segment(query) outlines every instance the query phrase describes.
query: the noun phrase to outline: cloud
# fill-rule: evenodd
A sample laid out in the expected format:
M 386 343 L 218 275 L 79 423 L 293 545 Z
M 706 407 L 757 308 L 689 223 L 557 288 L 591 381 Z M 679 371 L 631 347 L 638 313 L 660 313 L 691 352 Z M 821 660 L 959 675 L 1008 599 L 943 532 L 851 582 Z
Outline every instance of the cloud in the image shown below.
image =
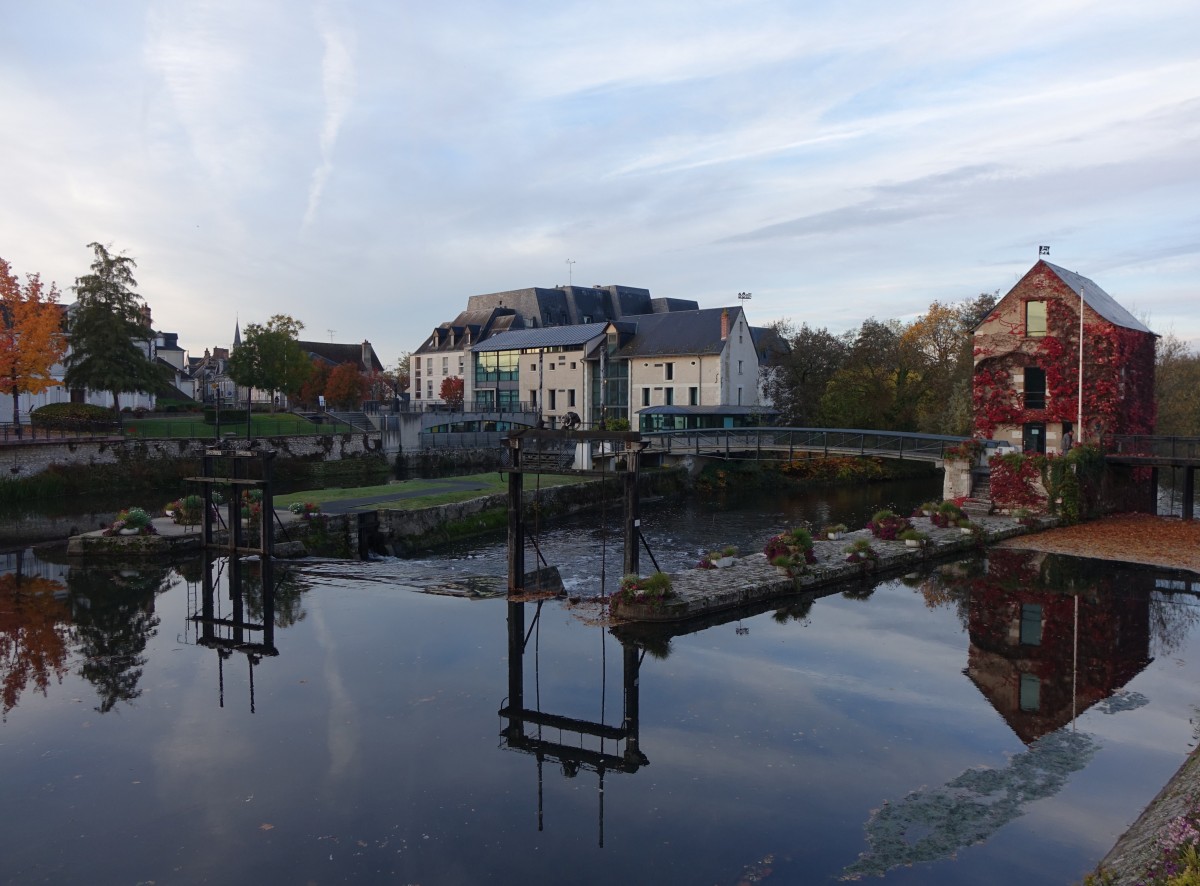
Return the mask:
M 320 135 L 320 163 L 313 173 L 303 223 L 304 228 L 310 227 L 316 215 L 322 194 L 333 168 L 333 154 L 339 132 L 352 104 L 355 84 L 355 73 L 352 48 L 353 38 L 349 30 L 335 24 L 330 20 L 328 6 L 318 6 L 317 21 L 324 50 L 322 62 L 322 83 L 325 106 L 325 113 Z

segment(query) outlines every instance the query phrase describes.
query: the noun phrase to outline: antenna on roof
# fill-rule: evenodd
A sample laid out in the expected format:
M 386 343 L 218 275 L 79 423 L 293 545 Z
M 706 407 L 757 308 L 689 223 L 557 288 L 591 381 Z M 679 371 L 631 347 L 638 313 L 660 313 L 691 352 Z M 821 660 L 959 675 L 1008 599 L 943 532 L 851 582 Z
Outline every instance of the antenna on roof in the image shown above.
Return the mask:
M 1048 256 L 1050 253 L 1050 246 L 1046 245 L 1039 245 L 1039 256 Z
M 572 285 L 573 275 L 573 264 L 576 263 L 575 260 L 567 259 L 566 263 L 568 267 L 569 275 L 569 286 Z
M 327 329 L 327 331 L 330 337 L 330 341 L 332 344 L 334 336 L 334 335 L 336 331 L 335 329 Z

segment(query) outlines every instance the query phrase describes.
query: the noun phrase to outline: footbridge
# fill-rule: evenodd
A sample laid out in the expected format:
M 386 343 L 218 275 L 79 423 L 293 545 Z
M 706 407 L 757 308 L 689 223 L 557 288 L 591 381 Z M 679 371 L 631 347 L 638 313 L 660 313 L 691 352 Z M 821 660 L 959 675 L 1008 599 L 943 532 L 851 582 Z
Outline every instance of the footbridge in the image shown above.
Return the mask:
M 737 459 L 791 460 L 814 455 L 840 455 L 871 456 L 928 461 L 942 468 L 945 451 L 966 441 L 967 437 L 855 429 L 753 427 L 745 428 L 684 430 L 643 433 L 642 440 L 648 444 L 645 451 L 670 456 L 697 456 L 732 460 Z

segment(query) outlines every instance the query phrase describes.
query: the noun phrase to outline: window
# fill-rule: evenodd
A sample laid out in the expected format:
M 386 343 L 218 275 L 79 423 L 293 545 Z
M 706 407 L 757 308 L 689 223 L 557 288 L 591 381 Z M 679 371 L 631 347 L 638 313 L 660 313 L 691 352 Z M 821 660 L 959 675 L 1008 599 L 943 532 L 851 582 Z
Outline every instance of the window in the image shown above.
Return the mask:
M 530 371 L 532 372 L 536 372 L 537 370 L 537 364 L 533 363 L 535 364 L 530 364 Z
M 449 371 L 448 363 L 449 359 L 447 356 L 442 356 L 442 374 L 447 375 Z
M 1038 711 L 1040 707 L 1040 679 L 1034 674 L 1025 673 L 1020 676 L 1019 704 L 1021 711 Z
M 642 406 L 649 406 L 650 404 L 651 391 L 649 387 L 643 387 L 642 390 Z
M 576 367 L 576 362 L 572 361 L 571 363 L 570 361 L 570 369 L 575 371 Z
M 554 389 L 549 389 L 549 402 L 548 407 L 550 411 L 556 411 L 557 407 L 557 396 L 556 398 L 557 391 Z
M 1029 409 L 1046 409 L 1046 376 L 1044 370 L 1036 367 L 1027 367 L 1024 371 L 1024 408 Z
M 1042 337 L 1047 335 L 1047 303 L 1043 301 L 1028 301 L 1026 305 L 1026 335 L 1032 337 Z
M 739 375 L 743 374 L 743 361 L 739 359 L 738 364 L 738 373 Z
M 425 361 L 425 368 L 427 373 L 432 373 L 433 369 L 433 361 L 431 357 L 427 357 Z
M 664 380 L 670 381 L 674 379 L 674 372 L 673 374 L 674 365 L 671 361 L 664 364 Z
M 1021 606 L 1020 639 L 1020 645 L 1041 645 L 1042 631 L 1042 606 L 1038 604 L 1024 604 Z
M 696 385 L 691 387 L 689 387 L 688 402 L 691 406 L 699 405 L 699 389 Z
M 664 389 L 664 405 L 673 405 L 674 401 L 674 389 L 669 387 Z
M 458 358 L 458 373 L 460 376 L 464 374 L 464 357 L 460 355 Z
M 567 389 L 568 408 L 572 408 L 576 406 L 576 389 Z

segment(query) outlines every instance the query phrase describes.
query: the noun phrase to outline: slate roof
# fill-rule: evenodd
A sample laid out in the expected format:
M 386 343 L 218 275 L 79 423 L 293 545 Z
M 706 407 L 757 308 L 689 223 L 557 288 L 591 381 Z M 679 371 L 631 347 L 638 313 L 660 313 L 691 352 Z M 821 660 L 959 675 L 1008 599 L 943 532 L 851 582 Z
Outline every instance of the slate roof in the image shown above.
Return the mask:
M 660 356 L 720 354 L 726 343 L 721 337 L 721 316 L 723 311 L 729 311 L 730 329 L 735 324 L 740 307 L 704 309 L 624 317 L 623 322 L 636 326 L 636 336 L 617 353 L 620 358 Z
M 1078 294 L 1082 291 L 1083 298 L 1087 305 L 1104 318 L 1115 325 L 1147 333 L 1153 334 L 1150 330 L 1092 280 L 1043 260 L 1044 264 L 1053 271 L 1072 292 Z
M 608 323 L 591 323 L 570 326 L 548 327 L 515 330 L 494 335 L 483 342 L 471 348 L 472 352 L 486 352 L 516 350 L 531 348 L 582 346 L 597 336 L 603 335 Z
M 298 341 L 300 348 L 311 357 L 317 357 L 333 365 L 339 365 L 349 362 L 359 367 L 360 371 L 366 372 L 383 370 L 382 364 L 371 348 L 371 366 L 363 366 L 363 346 L 359 344 L 348 344 L 324 342 Z

